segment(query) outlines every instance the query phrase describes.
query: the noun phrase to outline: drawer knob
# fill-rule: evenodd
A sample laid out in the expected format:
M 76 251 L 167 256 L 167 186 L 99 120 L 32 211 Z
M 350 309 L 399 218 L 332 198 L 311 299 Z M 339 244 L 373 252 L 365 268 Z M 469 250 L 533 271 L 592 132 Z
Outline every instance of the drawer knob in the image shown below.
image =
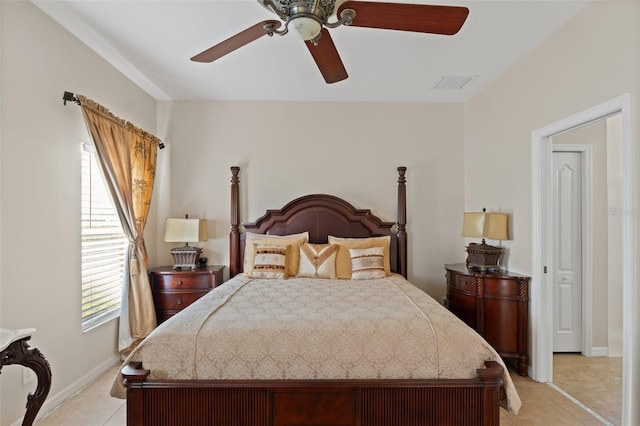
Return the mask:
M 183 281 L 181 280 L 177 280 L 177 285 L 182 285 L 183 283 Z
M 182 304 L 182 300 L 180 299 L 178 299 L 176 303 L 177 305 L 181 305 Z

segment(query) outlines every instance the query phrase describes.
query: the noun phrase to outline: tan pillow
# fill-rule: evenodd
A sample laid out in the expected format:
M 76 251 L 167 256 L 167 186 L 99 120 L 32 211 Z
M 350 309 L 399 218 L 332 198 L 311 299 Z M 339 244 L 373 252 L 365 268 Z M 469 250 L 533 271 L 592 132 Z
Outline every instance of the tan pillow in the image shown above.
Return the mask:
M 253 265 L 252 278 L 275 279 L 282 279 L 286 278 L 286 256 L 289 245 L 276 245 L 254 244 L 254 261 Z
M 373 279 L 385 278 L 386 274 L 384 270 L 384 263 L 383 259 L 384 247 L 370 247 L 372 248 L 360 249 L 349 249 L 350 254 L 352 274 L 350 279 L 354 280 Z
M 315 244 L 305 243 L 300 246 L 300 262 L 297 277 L 308 277 L 336 279 L 335 266 L 335 262 L 338 246 L 334 244 Z
M 303 243 L 308 241 L 309 237 L 309 233 L 305 232 L 297 234 L 292 234 L 284 236 L 271 235 L 267 234 L 257 234 L 248 232 L 246 233 L 243 271 L 245 276 L 252 277 L 254 258 L 254 243 L 269 245 L 269 244 L 282 245 L 288 245 L 286 260 L 286 276 L 294 276 L 297 274 L 299 262 L 299 246 Z
M 384 247 L 384 269 L 387 276 L 391 275 L 389 247 L 390 245 L 390 236 L 385 236 L 365 238 L 344 238 L 329 236 L 327 242 L 340 245 L 338 251 L 336 258 L 336 277 L 340 279 L 351 279 L 351 260 L 349 252 L 350 248 L 360 249 L 374 247 Z

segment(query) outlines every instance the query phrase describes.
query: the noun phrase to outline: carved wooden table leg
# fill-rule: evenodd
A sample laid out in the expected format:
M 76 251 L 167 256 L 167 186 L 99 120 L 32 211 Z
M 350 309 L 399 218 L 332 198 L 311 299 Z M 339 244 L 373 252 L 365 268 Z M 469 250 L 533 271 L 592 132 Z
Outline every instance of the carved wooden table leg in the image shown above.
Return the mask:
M 10 342 L 0 353 L 0 373 L 4 365 L 18 364 L 22 365 L 34 371 L 37 377 L 37 387 L 34 393 L 30 393 L 27 398 L 26 411 L 22 425 L 29 426 L 33 424 L 37 414 L 45 400 L 49 392 L 51 384 L 51 370 L 48 362 L 43 355 L 37 348 L 29 349 L 27 342 L 31 337 L 30 335 Z

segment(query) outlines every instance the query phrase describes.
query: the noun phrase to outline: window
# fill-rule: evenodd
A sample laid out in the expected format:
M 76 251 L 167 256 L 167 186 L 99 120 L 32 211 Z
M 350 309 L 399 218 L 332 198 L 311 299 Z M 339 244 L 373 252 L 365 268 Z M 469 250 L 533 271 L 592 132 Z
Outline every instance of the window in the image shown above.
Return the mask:
M 83 143 L 82 158 L 82 194 L 81 198 L 82 212 L 82 239 L 81 246 L 82 290 L 82 330 L 84 331 L 101 324 L 119 315 L 124 269 L 124 264 L 128 240 L 123 233 L 119 217 L 113 203 L 92 146 Z

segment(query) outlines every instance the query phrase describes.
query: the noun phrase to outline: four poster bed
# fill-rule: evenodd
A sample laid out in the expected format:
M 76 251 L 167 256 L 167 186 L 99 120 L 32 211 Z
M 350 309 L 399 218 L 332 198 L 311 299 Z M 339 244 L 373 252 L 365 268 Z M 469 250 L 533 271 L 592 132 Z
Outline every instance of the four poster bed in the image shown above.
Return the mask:
M 294 200 L 278 210 L 269 210 L 254 223 L 240 224 L 239 168 L 232 166 L 230 257 L 230 280 L 159 326 L 128 358 L 113 386 L 112 395 L 127 398 L 127 425 L 229 425 L 234 426 L 285 425 L 360 425 L 364 426 L 471 425 L 499 425 L 499 406 L 516 413 L 521 402 L 501 358 L 484 340 L 426 294 L 407 281 L 407 255 L 405 167 L 398 167 L 398 217 L 396 223 L 382 221 L 369 210 L 357 209 L 342 199 L 328 195 L 307 195 Z

